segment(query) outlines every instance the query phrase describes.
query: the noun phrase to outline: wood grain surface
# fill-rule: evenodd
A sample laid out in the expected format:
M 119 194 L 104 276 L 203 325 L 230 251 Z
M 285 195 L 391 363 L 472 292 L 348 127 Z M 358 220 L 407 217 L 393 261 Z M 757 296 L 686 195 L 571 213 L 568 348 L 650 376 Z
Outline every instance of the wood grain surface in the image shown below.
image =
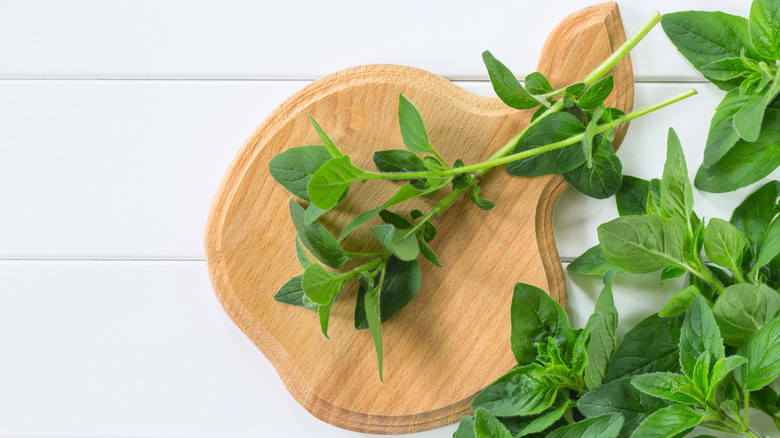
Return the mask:
M 475 96 L 431 73 L 409 67 L 390 65 L 369 65 L 344 70 L 314 82 L 281 105 L 251 136 L 228 169 L 213 203 L 206 231 L 206 254 L 213 286 L 227 313 L 274 365 L 291 394 L 313 415 L 339 427 L 372 433 L 409 433 L 453 423 L 468 411 L 469 401 L 481 388 L 515 365 L 508 343 L 510 323 L 508 308 L 514 283 L 520 281 L 540 286 L 565 307 L 565 284 L 552 233 L 553 206 L 566 187 L 561 177 L 515 178 L 498 169 L 481 180 L 485 198 L 496 201 L 496 209 L 484 213 L 462 198 L 434 222 L 440 233 L 432 245 L 444 267 L 439 269 L 423 261 L 423 286 L 415 299 L 384 326 L 385 384 L 378 381 L 373 345 L 368 331 L 354 330 L 353 315 L 357 285 L 346 287 L 332 310 L 329 341 L 322 337 L 315 312 L 275 302 L 272 295 L 291 277 L 301 272 L 294 255 L 294 230 L 286 207 L 291 195 L 269 176 L 268 161 L 288 147 L 320 143 L 306 116 L 310 112 L 357 166 L 373 169 L 372 154 L 377 150 L 403 147 L 397 120 L 398 94 L 404 92 L 421 110 L 432 143 L 449 162 L 461 157 L 467 164 L 484 160 L 526 125 L 533 111 L 515 112 L 496 99 Z M 537 68 L 556 86 L 580 80 L 626 39 L 615 3 L 607 3 L 582 10 L 563 20 L 549 35 Z M 320 222 L 333 233 L 360 212 L 381 204 L 396 188 L 396 183 L 371 181 L 364 185 L 353 185 L 347 200 Z M 615 89 L 607 103 L 629 112 L 634 98 L 631 61 L 627 58 L 614 69 Z M 349 251 L 357 251 L 378 246 L 366 227 L 342 242 Z M 434 196 L 405 204 L 399 212 L 432 207 L 440 197 Z M 626 130 L 621 128 L 614 143 L 618 145 Z

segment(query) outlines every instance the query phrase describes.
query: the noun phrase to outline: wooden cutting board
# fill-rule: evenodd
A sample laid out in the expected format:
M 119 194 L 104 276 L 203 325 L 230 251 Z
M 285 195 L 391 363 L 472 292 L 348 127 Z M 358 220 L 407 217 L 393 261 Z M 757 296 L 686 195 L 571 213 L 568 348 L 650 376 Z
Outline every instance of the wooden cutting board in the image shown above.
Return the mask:
M 551 230 L 554 205 L 567 186 L 559 175 L 529 179 L 508 176 L 501 168 L 491 172 L 482 179 L 483 196 L 497 203 L 495 209 L 485 213 L 463 198 L 434 221 L 439 234 L 431 244 L 444 267 L 440 269 L 421 259 L 423 277 L 421 291 L 408 306 L 382 326 L 385 357 L 384 384 L 380 383 L 370 332 L 354 330 L 353 317 L 357 285 L 347 286 L 332 310 L 328 341 L 322 336 L 315 311 L 275 302 L 272 295 L 290 278 L 302 272 L 294 253 L 294 230 L 287 207 L 291 195 L 271 178 L 268 168 L 270 158 L 290 147 L 321 143 L 306 116 L 311 112 L 343 152 L 358 166 L 374 170 L 372 155 L 375 150 L 403 148 L 397 117 L 398 95 L 402 92 L 420 108 L 432 143 L 449 162 L 461 157 L 467 164 L 483 161 L 527 125 L 533 111 L 515 111 L 496 99 L 476 96 L 431 73 L 410 67 L 391 65 L 366 65 L 345 70 L 316 81 L 288 99 L 258 127 L 239 152 L 222 181 L 209 215 L 205 243 L 211 281 L 227 313 L 273 364 L 292 396 L 317 418 L 342 428 L 371 433 L 410 433 L 451 424 L 469 412 L 469 402 L 476 393 L 515 364 L 509 345 L 511 296 L 515 282 L 533 283 L 566 306 L 565 281 Z M 616 3 L 605 3 L 571 14 L 552 31 L 543 49 L 538 67 L 556 87 L 581 79 L 626 39 Z M 320 221 L 334 234 L 358 213 L 382 204 L 398 186 L 390 181 L 370 181 L 363 185 L 354 183 L 346 200 Z M 607 103 L 629 112 L 633 102 L 633 73 L 628 57 L 613 70 L 615 88 Z M 354 252 L 377 243 L 368 230 L 371 224 L 342 242 L 345 248 Z M 406 215 L 412 208 L 429 209 L 441 196 L 393 208 Z M 626 131 L 623 127 L 615 138 L 617 146 Z

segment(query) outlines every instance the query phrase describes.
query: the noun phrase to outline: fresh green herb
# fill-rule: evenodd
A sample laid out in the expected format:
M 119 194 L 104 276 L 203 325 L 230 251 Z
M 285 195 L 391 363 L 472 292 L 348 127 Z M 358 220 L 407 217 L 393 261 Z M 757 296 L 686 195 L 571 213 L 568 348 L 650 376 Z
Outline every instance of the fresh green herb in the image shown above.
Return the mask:
M 476 412 L 474 419 L 467 417 L 462 420 L 455 437 L 469 437 L 476 429 L 476 436 L 480 436 L 480 423 L 495 424 L 492 420 L 486 422 L 479 418 L 494 418 L 504 429 L 493 426 L 497 430 L 507 430 L 511 436 L 536 436 L 542 432 L 554 430 L 549 436 L 560 437 L 590 437 L 617 436 L 623 424 L 623 417 L 619 415 L 608 415 L 570 424 L 578 396 L 589 389 L 600 386 L 615 347 L 617 315 L 612 299 L 611 274 L 597 302 L 597 310 L 582 329 L 572 329 L 562 307 L 539 288 L 521 283 L 515 285 L 511 306 L 512 333 L 511 340 L 518 366 L 488 385 L 473 401 L 471 406 Z
M 628 114 L 603 105 L 615 85 L 608 73 L 661 19 L 657 12 L 612 55 L 580 82 L 555 90 L 541 72 L 528 75 L 525 88 L 510 70 L 488 51 L 482 55 L 496 94 L 510 107 L 520 110 L 539 108 L 530 124 L 484 162 L 466 165 L 461 159 L 450 161 L 439 153 L 429 137 L 421 111 L 403 94 L 399 95 L 398 112 L 400 132 L 405 148 L 377 151 L 372 158 L 378 171 L 357 167 L 350 156 L 343 154 L 314 117 L 309 118 L 323 145 L 294 147 L 274 157 L 270 164 L 271 175 L 294 195 L 310 203 L 301 205 L 294 198 L 290 202 L 290 213 L 300 241 L 296 253 L 304 271 L 283 286 L 276 296 L 276 300 L 317 310 L 323 334 L 327 337 L 330 309 L 344 286 L 354 280 L 360 285 L 355 310 L 355 326 L 360 329 L 368 328 L 374 342 L 381 380 L 383 356 L 381 324 L 410 302 L 420 288 L 420 269 L 417 261 L 420 255 L 436 266 L 442 266 L 431 243 L 437 233 L 432 221 L 465 193 L 480 210 L 491 210 L 496 204 L 483 196 L 478 180 L 492 168 L 503 165 L 511 175 L 532 176 L 560 173 L 578 190 L 597 198 L 609 197 L 621 187 L 622 167 L 611 143 L 617 126 L 694 94 L 694 90 Z M 377 179 L 392 180 L 400 185 L 396 193 L 383 204 L 355 216 L 341 231 L 337 240 L 318 222 L 347 198 L 350 185 Z M 546 354 L 556 355 L 565 345 L 577 351 L 568 365 L 571 369 L 556 379 L 573 379 L 568 384 L 580 388 L 585 384 L 580 375 L 586 367 L 584 356 L 590 334 L 581 336 L 579 344 L 572 344 L 568 338 L 572 336 L 566 323 L 556 335 Z M 345 237 L 377 216 L 385 223 L 370 229 L 383 248 L 379 251 L 366 253 L 341 247 Z M 452 188 L 429 212 L 392 213 L 389 208 L 414 198 Z M 603 377 L 606 364 L 603 357 L 588 369 L 588 383 L 593 385 Z M 527 409 L 548 409 L 556 399 L 554 388 L 544 399 L 528 405 Z M 533 361 L 538 351 L 534 346 L 517 348 L 518 360 Z M 604 349 L 613 341 L 598 328 L 595 334 Z M 355 258 L 352 271 L 333 272 L 325 268 L 339 269 Z M 530 367 L 522 381 L 535 378 Z M 483 417 L 480 428 L 489 427 L 490 422 Z M 547 334 L 540 333 L 538 341 L 547 342 Z M 317 260 L 309 260 L 304 248 Z M 551 309 L 539 307 L 540 313 Z
M 778 97 L 780 90 L 780 70 L 777 63 L 780 58 L 780 0 L 753 0 L 748 19 L 720 12 L 687 11 L 663 15 L 662 28 L 681 53 L 709 80 L 727 93 L 712 118 L 702 165 L 697 172 L 695 183 L 699 189 L 712 192 L 724 192 L 747 186 L 766 176 L 780 165 L 780 117 Z
M 754 438 L 759 437 L 749 424 L 748 406 L 752 406 L 770 414 L 779 423 L 778 395 L 767 385 L 780 376 L 780 317 L 775 318 L 751 336 L 735 354 L 727 354 L 715 315 L 708 302 L 701 294 L 694 297 L 684 315 L 664 318 L 653 315 L 628 332 L 616 350 L 614 339 L 617 314 L 611 299 L 611 272 L 597 302 L 596 311 L 583 329 L 572 329 L 558 304 L 537 287 L 517 283 L 512 300 L 512 337 L 517 336 L 516 326 L 535 338 L 536 356 L 529 362 L 524 349 L 519 365 L 489 385 L 472 401 L 475 417 L 466 416 L 461 422 L 453 438 L 478 436 L 505 437 L 539 436 L 554 437 L 682 437 L 698 426 Z M 515 311 L 528 301 L 534 303 L 536 319 Z M 600 365 L 594 369 L 607 371 L 589 375 L 588 366 L 591 360 Z
M 769 415 L 780 429 L 780 410 L 777 396 L 768 384 L 780 377 L 780 283 L 777 267 L 780 263 L 775 241 L 775 224 L 780 214 L 780 183 L 773 181 L 758 189 L 736 208 L 730 221 L 714 218 L 705 223 L 695 214 L 685 161 L 676 135 L 670 130 L 666 163 L 662 179 L 656 183 L 626 177 L 616 199 L 621 217 L 599 226 L 599 246 L 590 249 L 572 263 L 571 271 L 590 274 L 617 273 L 613 266 L 635 273 L 660 271 L 662 280 L 685 271 L 691 284 L 675 295 L 657 316 L 650 317 L 628 332 L 609 360 L 609 366 L 601 386 L 589 389 L 576 404 L 586 418 L 620 411 L 625 420 L 621 437 L 684 436 L 697 425 L 749 437 L 759 436 L 750 428 L 747 407 L 753 407 Z M 751 392 L 760 396 L 751 402 Z

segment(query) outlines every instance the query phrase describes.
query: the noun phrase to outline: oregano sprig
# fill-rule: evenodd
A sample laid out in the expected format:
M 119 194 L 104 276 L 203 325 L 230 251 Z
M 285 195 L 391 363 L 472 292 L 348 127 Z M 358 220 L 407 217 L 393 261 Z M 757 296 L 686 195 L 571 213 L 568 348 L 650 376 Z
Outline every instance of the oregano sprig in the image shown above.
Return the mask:
M 323 145 L 293 147 L 274 157 L 270 163 L 271 175 L 294 195 L 310 203 L 304 207 L 294 199 L 290 201 L 290 212 L 300 241 L 298 257 L 304 272 L 284 285 L 277 294 L 277 300 L 317 310 L 323 334 L 327 337 L 330 310 L 342 289 L 355 279 L 359 286 L 355 315 L 356 329 L 369 328 L 375 345 L 381 380 L 383 355 L 381 323 L 394 315 L 415 296 L 419 289 L 421 273 L 418 261 L 420 254 L 437 267 L 442 265 L 430 242 L 437 236 L 433 220 L 464 194 L 481 210 L 490 210 L 496 205 L 485 197 L 479 182 L 481 177 L 492 168 L 503 165 L 511 175 L 532 176 L 561 173 L 577 189 L 589 195 L 601 198 L 611 196 L 620 186 L 622 167 L 611 143 L 617 126 L 695 94 L 693 90 L 628 114 L 605 106 L 604 102 L 613 91 L 613 78 L 607 74 L 661 18 L 656 13 L 614 53 L 582 81 L 554 91 L 548 79 L 538 72 L 529 75 L 524 88 L 509 69 L 487 51 L 483 57 L 497 95 L 511 107 L 521 110 L 538 108 L 529 125 L 482 163 L 469 164 L 440 154 L 428 135 L 423 115 L 411 100 L 401 93 L 398 103 L 398 119 L 404 148 L 377 151 L 372 158 L 378 171 L 356 167 L 349 155 L 344 155 L 311 114 L 310 119 Z M 335 238 L 317 222 L 347 197 L 351 184 L 378 179 L 393 180 L 399 184 L 396 193 L 380 205 L 355 216 Z M 383 248 L 380 252 L 372 252 L 342 247 L 345 237 L 378 216 L 384 224 L 371 227 L 371 232 Z M 406 201 L 440 190 L 452 190 L 427 212 L 400 213 L 395 207 Z M 579 388 L 586 384 L 581 379 L 561 374 L 554 378 Z M 350 272 L 333 272 L 324 267 L 339 269 L 352 259 L 361 259 Z M 303 246 L 317 261 L 302 257 Z M 585 364 L 576 364 L 574 374 Z

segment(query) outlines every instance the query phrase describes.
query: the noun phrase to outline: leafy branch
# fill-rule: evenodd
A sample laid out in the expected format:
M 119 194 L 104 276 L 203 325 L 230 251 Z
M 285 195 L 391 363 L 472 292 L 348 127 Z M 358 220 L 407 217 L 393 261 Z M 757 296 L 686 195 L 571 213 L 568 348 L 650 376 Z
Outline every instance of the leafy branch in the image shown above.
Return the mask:
M 320 125 L 310 116 L 313 126 L 324 145 L 293 147 L 274 157 L 270 163 L 270 174 L 294 195 L 310 203 L 305 208 L 292 199 L 289 210 L 297 232 L 298 254 L 304 273 L 288 281 L 275 296 L 276 300 L 317 310 L 323 333 L 326 337 L 331 307 L 346 284 L 357 279 L 358 291 L 354 323 L 357 329 L 369 328 L 374 340 L 381 380 L 383 356 L 381 325 L 414 298 L 420 287 L 421 273 L 417 259 L 421 255 L 437 266 L 442 266 L 430 244 L 437 234 L 433 221 L 465 193 L 479 209 L 491 210 L 496 204 L 483 198 L 479 180 L 488 170 L 504 165 L 508 174 L 526 177 L 560 173 L 577 190 L 597 198 L 609 197 L 619 189 L 622 178 L 622 166 L 611 143 L 617 126 L 695 94 L 694 90 L 627 114 L 603 104 L 614 88 L 613 77 L 605 75 L 661 20 L 657 12 L 612 55 L 580 82 L 555 90 L 541 72 L 529 74 L 524 87 L 512 72 L 488 51 L 482 55 L 497 96 L 510 107 L 520 110 L 537 109 L 529 125 L 482 163 L 467 164 L 458 159 L 448 163 L 429 140 L 422 114 L 404 94 L 399 95 L 398 118 L 405 149 L 377 151 L 373 160 L 379 172 L 358 167 L 342 153 Z M 335 239 L 317 220 L 333 209 L 347 197 L 351 183 L 388 179 L 401 183 L 395 194 L 382 204 L 354 217 Z M 385 223 L 370 229 L 384 249 L 379 252 L 347 251 L 340 245 L 348 235 L 377 216 Z M 389 211 L 392 206 L 451 187 L 451 191 L 427 212 L 411 211 L 408 216 Z M 362 263 L 349 272 L 337 273 L 324 268 L 340 269 L 351 259 L 364 259 Z M 572 377 L 569 389 L 576 390 L 581 382 Z M 302 247 L 306 248 L 317 261 L 309 260 Z

